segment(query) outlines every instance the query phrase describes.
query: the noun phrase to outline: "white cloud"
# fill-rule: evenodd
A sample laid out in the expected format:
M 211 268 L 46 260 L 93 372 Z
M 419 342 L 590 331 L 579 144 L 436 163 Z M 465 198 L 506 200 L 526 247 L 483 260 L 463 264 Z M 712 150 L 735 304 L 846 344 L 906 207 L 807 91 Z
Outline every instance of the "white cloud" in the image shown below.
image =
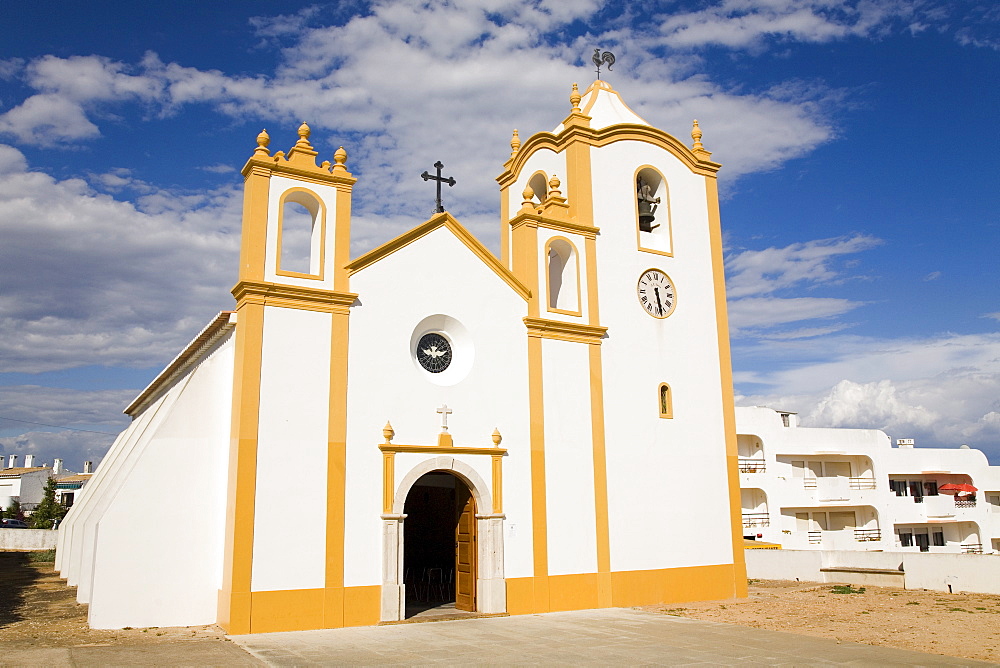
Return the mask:
M 101 135 L 98 127 L 88 119 L 84 110 L 79 103 L 56 94 L 39 94 L 28 98 L 25 102 L 0 116 L 0 134 L 11 134 L 23 143 L 47 146 L 84 139 L 90 139 Z
M 192 193 L 148 189 L 135 205 L 98 192 L 79 179 L 57 180 L 43 173 L 27 171 L 24 159 L 15 149 L 0 145 L 0 168 L 6 169 L 0 185 L 0 285 L 0 371 L 36 372 L 93 364 L 145 367 L 165 362 L 216 312 L 232 305 L 228 290 L 232 285 L 237 261 L 241 197 L 235 188 Z M 99 175 L 106 184 L 115 174 Z
M 786 298 L 761 297 L 736 299 L 729 302 L 729 310 L 731 325 L 731 335 L 735 336 L 754 331 L 762 327 L 773 327 L 794 322 L 819 318 L 829 318 L 844 314 L 860 306 L 858 302 L 837 298 L 812 298 L 808 297 Z

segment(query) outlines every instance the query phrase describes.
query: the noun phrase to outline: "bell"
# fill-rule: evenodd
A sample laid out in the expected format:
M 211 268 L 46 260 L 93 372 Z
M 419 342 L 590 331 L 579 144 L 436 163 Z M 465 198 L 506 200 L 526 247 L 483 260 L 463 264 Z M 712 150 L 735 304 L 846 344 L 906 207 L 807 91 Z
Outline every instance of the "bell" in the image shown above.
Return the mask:
M 656 206 L 648 201 L 640 200 L 638 203 L 638 209 L 639 225 L 640 231 L 646 232 L 650 232 L 658 226 L 652 224 L 655 219 L 654 213 Z

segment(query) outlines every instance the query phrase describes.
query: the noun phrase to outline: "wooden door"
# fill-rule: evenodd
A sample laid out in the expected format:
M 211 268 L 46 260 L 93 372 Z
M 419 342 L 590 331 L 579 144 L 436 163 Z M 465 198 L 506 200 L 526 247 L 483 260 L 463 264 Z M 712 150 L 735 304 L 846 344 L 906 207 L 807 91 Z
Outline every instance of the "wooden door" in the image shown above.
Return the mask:
M 456 609 L 466 611 L 475 611 L 475 593 L 477 569 L 476 564 L 476 511 L 474 498 L 466 485 L 459 481 L 456 491 L 456 510 L 458 515 L 455 532 L 456 553 L 455 558 L 455 602 Z

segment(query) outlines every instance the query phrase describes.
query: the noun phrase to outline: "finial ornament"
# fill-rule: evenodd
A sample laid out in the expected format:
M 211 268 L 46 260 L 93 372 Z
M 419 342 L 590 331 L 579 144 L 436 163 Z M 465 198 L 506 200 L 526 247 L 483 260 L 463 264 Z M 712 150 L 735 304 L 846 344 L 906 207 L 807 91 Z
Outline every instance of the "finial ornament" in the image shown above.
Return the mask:
M 492 434 L 492 440 L 495 447 L 499 447 L 502 440 L 502 437 L 497 427 L 494 431 Z
M 572 113 L 581 113 L 581 110 L 579 106 L 582 98 L 579 92 L 578 84 L 573 82 L 572 88 L 572 92 L 570 98 L 571 103 L 572 107 Z
M 304 149 L 311 149 L 312 147 L 308 140 L 311 133 L 311 130 L 307 123 L 302 122 L 298 129 L 299 138 L 295 145 L 297 148 Z
M 383 435 L 385 439 L 385 443 L 390 443 L 395 434 L 394 430 L 390 422 L 388 420 L 382 431 Z
M 527 212 L 534 213 L 536 209 L 533 199 L 535 193 L 529 185 L 525 187 L 522 193 L 523 200 L 521 210 L 523 212 Z
M 511 149 L 511 157 L 514 157 L 520 149 L 521 143 L 517 129 L 514 129 L 512 135 L 510 143 Z
M 606 64 L 609 72 L 616 60 L 613 53 L 609 51 L 605 51 L 602 53 L 600 49 L 595 49 L 592 58 L 592 62 L 597 66 L 597 77 L 600 81 L 600 69 L 602 64 Z
M 711 152 L 706 150 L 701 140 L 702 136 L 698 121 L 694 119 L 691 135 L 693 140 L 692 151 L 701 158 L 709 159 L 711 155 Z
M 261 155 L 268 156 L 269 152 L 267 148 L 270 142 L 270 138 L 265 128 L 259 134 L 256 139 L 257 147 L 254 151 L 255 155 Z
M 347 158 L 347 153 L 341 145 L 334 154 L 334 160 L 335 164 L 333 168 L 333 172 L 347 172 L 345 165 Z
M 559 178 L 554 174 L 553 174 L 548 183 L 549 189 L 547 196 L 549 198 L 557 198 L 562 196 L 561 192 L 559 189 L 561 182 Z

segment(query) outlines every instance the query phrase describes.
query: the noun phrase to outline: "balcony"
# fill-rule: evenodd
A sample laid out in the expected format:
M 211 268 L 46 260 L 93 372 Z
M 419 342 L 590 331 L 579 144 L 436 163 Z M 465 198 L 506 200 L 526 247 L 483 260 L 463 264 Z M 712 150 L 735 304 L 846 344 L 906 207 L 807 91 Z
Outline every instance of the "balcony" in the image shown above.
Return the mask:
M 871 529 L 856 528 L 854 531 L 854 540 L 858 542 L 881 541 L 881 532 L 879 528 Z
M 765 460 L 762 458 L 756 458 L 738 457 L 738 463 L 739 471 L 742 473 L 753 473 L 764 472 L 766 468 Z
M 853 490 L 871 490 L 876 489 L 876 481 L 874 477 L 851 477 L 849 480 L 849 488 Z
M 960 499 L 956 496 L 955 498 L 954 504 L 956 508 L 971 508 L 976 507 L 976 499 Z
M 743 528 L 769 527 L 770 525 L 769 517 L 768 513 L 743 513 L 742 518 Z
M 962 544 L 961 549 L 963 554 L 983 554 L 983 546 L 980 542 L 976 544 Z

